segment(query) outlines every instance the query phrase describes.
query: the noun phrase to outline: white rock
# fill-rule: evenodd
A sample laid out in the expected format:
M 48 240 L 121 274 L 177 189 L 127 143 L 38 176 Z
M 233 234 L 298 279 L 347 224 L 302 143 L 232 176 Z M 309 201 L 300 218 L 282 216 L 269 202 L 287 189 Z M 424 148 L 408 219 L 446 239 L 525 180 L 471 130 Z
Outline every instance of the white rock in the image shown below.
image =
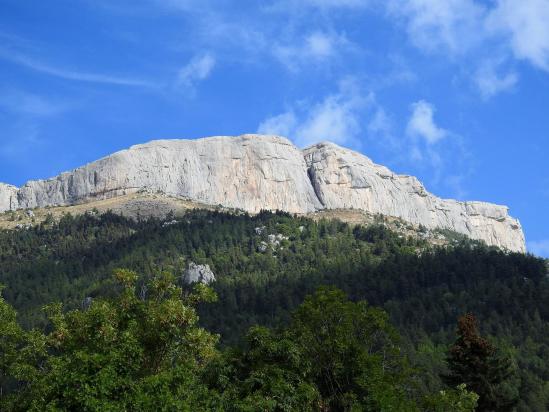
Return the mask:
M 213 137 L 195 140 L 160 140 L 134 146 L 74 170 L 47 180 L 30 181 L 19 189 L 19 207 L 30 208 L 55 204 L 64 205 L 96 199 L 108 198 L 144 190 L 183 197 L 208 204 L 242 209 L 254 213 L 264 209 L 279 209 L 294 213 L 312 212 L 320 206 L 308 178 L 305 163 L 301 152 L 284 137 L 245 135 L 237 137 Z M 4 200 L 4 210 L 9 208 Z
M 18 192 L 18 188 L 14 186 L 5 184 L 0 182 L 0 212 L 8 210 L 15 210 L 19 207 L 19 203 L 17 198 Z
M 262 253 L 266 251 L 268 247 L 268 244 L 264 241 L 262 241 L 257 247 L 258 251 Z
M 301 151 L 285 138 L 276 136 L 243 135 L 236 137 L 215 137 L 193 140 L 160 140 L 134 146 L 74 170 L 46 180 L 30 181 L 20 188 L 0 183 L 0 211 L 59 205 L 66 205 L 138 192 L 162 193 L 203 203 L 256 213 L 263 209 L 303 214 L 323 209 L 359 209 L 372 213 L 398 217 L 415 224 L 421 224 L 430 229 L 446 228 L 512 251 L 525 251 L 524 237 L 519 221 L 509 217 L 507 207 L 481 202 L 463 202 L 441 199 L 429 193 L 415 177 L 395 174 L 385 167 L 376 164 L 363 155 L 330 143 L 320 143 Z
M 464 234 L 474 239 L 484 240 L 487 244 L 501 247 L 514 251 L 525 252 L 525 240 L 519 221 L 508 216 L 508 207 L 481 202 L 465 202 L 441 199 L 426 191 L 424 187 L 415 177 L 395 174 L 385 167 L 375 164 L 366 156 L 330 143 L 320 143 L 305 149 L 304 153 L 312 183 L 323 206 L 328 209 L 361 209 L 369 212 L 398 217 L 416 224 L 421 224 L 430 229 L 445 228 Z
M 213 272 L 208 265 L 201 265 L 190 262 L 187 269 L 183 272 L 183 281 L 187 284 L 197 283 L 210 284 L 216 280 L 215 276 Z

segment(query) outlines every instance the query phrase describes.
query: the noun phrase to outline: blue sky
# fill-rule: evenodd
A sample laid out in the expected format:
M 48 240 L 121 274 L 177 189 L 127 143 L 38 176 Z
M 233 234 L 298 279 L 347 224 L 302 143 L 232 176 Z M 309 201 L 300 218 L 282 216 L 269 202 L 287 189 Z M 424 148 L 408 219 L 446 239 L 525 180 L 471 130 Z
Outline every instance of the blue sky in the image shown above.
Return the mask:
M 20 185 L 30 179 L 50 177 L 136 143 L 159 138 L 189 138 L 257 132 L 285 134 L 301 147 L 325 139 L 360 151 L 397 172 L 417 175 L 431 192 L 443 197 L 488 201 L 509 206 L 511 214 L 521 220 L 531 252 L 549 257 L 549 0 L 283 0 L 261 1 L 235 0 L 66 0 L 38 1 L 0 0 L 0 181 Z

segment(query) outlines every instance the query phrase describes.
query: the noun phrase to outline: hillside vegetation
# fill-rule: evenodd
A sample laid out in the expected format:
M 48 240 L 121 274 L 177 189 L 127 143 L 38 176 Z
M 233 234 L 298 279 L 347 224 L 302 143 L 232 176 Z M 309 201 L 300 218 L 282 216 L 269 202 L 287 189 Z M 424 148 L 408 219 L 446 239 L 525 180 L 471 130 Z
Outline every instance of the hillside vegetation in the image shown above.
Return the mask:
M 59 221 L 49 218 L 35 228 L 0 232 L 0 282 L 6 286 L 2 296 L 18 313 L 19 323 L 27 330 L 34 328 L 50 333 L 54 327 L 41 307 L 52 302 L 62 302 L 66 309 L 84 309 L 88 302 L 117 299 L 122 289 L 112 277 L 114 269 L 125 268 L 141 274 L 135 281 L 136 294 L 166 271 L 175 275 L 175 284 L 185 292 L 190 287 L 182 283 L 181 274 L 190 262 L 209 265 L 218 279 L 210 285 L 218 297 L 217 301 L 198 303 L 196 307 L 200 326 L 211 333 L 220 335 L 219 348 L 223 349 L 229 366 L 237 359 L 253 359 L 264 351 L 266 345 L 276 352 L 290 350 L 286 345 L 303 342 L 295 330 L 296 309 L 311 295 L 323 284 L 340 288 L 354 302 L 367 301 L 369 306 L 386 310 L 388 331 L 393 324 L 401 338 L 387 343 L 400 349 L 403 365 L 409 363 L 418 397 L 426 397 L 446 387 L 440 378 L 447 373 L 445 359 L 449 347 L 456 339 L 456 320 L 469 311 L 478 317 L 481 332 L 510 359 L 514 371 L 501 390 L 519 400 L 516 408 L 521 411 L 549 410 L 549 284 L 546 262 L 529 255 L 507 253 L 462 239 L 456 239 L 450 247 L 435 247 L 417 237 L 408 237 L 389 230 L 382 225 L 352 226 L 333 220 L 315 221 L 282 213 L 263 213 L 253 216 L 194 210 L 182 217 L 134 221 L 111 213 L 61 217 Z M 312 375 L 295 382 L 301 400 L 314 406 L 332 399 L 322 391 L 322 385 Z M 410 402 L 407 386 L 395 383 L 394 402 Z M 226 395 L 235 390 L 209 380 L 205 388 Z M 256 369 L 237 361 L 243 380 Z M 293 373 L 301 368 L 300 364 L 286 366 L 276 373 Z M 404 379 L 404 365 L 392 379 Z M 233 355 L 230 347 L 238 347 L 245 354 Z M 244 399 L 251 394 L 231 394 L 234 398 Z M 273 329 L 250 328 L 256 324 Z

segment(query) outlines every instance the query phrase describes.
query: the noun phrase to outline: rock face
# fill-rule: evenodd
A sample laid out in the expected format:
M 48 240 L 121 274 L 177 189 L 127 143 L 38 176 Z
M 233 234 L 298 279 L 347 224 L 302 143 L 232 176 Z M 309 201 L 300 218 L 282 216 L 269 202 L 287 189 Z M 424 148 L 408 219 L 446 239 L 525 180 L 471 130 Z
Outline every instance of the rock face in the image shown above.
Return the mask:
M 426 191 L 423 185 L 413 176 L 395 174 L 385 167 L 375 164 L 368 158 L 356 152 L 345 149 L 331 143 L 320 143 L 305 149 L 304 153 L 311 181 L 317 195 L 324 208 L 331 209 L 360 209 L 375 213 L 398 217 L 415 224 L 420 224 L 430 229 L 439 228 L 449 229 L 476 239 L 483 240 L 488 244 L 516 251 L 525 251 L 525 240 L 519 221 L 508 216 L 508 207 L 482 202 L 463 202 L 438 198 Z
M 18 198 L 18 188 L 14 186 L 0 183 L 0 212 L 8 210 L 14 210 L 19 207 Z
M 184 271 L 183 276 L 183 281 L 187 284 L 199 283 L 208 284 L 212 283 L 216 280 L 215 276 L 213 272 L 208 265 L 200 265 L 190 262 L 188 268 Z
M 506 249 L 517 251 L 525 251 L 524 237 L 519 222 L 508 216 L 506 207 L 480 202 L 462 202 L 440 199 L 429 193 L 415 177 L 395 174 L 383 166 L 377 165 L 363 155 L 330 143 L 320 143 L 301 151 L 285 138 L 274 136 L 243 135 L 236 137 L 213 137 L 194 140 L 160 140 L 134 146 L 74 170 L 46 180 L 30 181 L 20 188 L 0 183 L 0 211 L 17 209 L 81 203 L 92 200 L 109 198 L 140 191 L 156 192 L 186 198 L 203 204 L 216 205 L 258 213 L 261 209 L 278 210 L 302 214 L 324 209 L 357 209 L 398 217 L 415 224 L 421 224 L 429 228 L 446 228 Z
M 145 190 L 189 198 L 203 203 L 243 209 L 250 212 L 258 212 L 262 209 L 277 209 L 298 213 L 313 211 L 320 206 L 307 175 L 305 163 L 301 152 L 286 139 L 278 137 L 258 138 L 252 135 L 245 135 L 236 138 L 214 137 L 195 140 L 160 140 L 135 146 L 48 180 L 29 181 L 18 192 L 19 207 L 26 208 L 71 204 L 92 199 L 110 197 Z

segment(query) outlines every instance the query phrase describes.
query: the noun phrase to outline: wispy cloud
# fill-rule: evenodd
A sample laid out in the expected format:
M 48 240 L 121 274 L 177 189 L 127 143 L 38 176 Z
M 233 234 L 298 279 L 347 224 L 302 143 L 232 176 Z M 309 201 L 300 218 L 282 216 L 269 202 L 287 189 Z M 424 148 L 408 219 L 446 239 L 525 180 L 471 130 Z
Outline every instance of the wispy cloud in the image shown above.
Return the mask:
M 512 90 L 518 81 L 518 77 L 517 73 L 512 71 L 504 73 L 498 72 L 498 63 L 493 61 L 486 61 L 479 67 L 474 76 L 474 81 L 483 99 L 488 99 L 502 92 Z
M 483 54 L 490 54 L 503 48 L 509 51 L 515 58 L 527 60 L 536 67 L 549 71 L 549 0 L 496 0 L 486 3 L 473 0 L 390 0 L 387 4 L 389 15 L 399 18 L 404 22 L 412 42 L 421 49 L 432 52 L 442 52 L 454 54 L 463 54 L 474 48 L 480 48 Z
M 258 133 L 286 135 L 291 138 L 300 146 L 306 146 L 323 140 L 327 140 L 337 143 L 351 145 L 359 143 L 359 137 L 363 129 L 361 116 L 371 107 L 374 100 L 371 94 L 362 95 L 353 80 L 347 79 L 341 82 L 337 93 L 325 96 L 322 100 L 312 104 L 301 102 L 283 113 L 265 119 L 258 127 Z
M 405 133 L 407 138 L 400 149 L 407 154 L 407 162 L 413 164 L 419 169 L 429 170 L 429 183 L 437 187 L 445 187 L 451 191 L 453 197 L 463 198 L 467 193 L 464 187 L 465 178 L 472 172 L 469 162 L 469 154 L 464 143 L 464 139 L 460 135 L 440 126 L 435 120 L 436 106 L 424 100 L 420 100 L 410 105 L 411 113 L 407 123 Z
M 121 77 L 94 73 L 72 70 L 45 63 L 15 51 L 0 48 L 0 59 L 6 60 L 37 72 L 68 80 L 84 82 L 99 83 L 124 86 L 151 87 L 156 85 L 151 82 L 139 79 L 128 77 Z
M 473 0 L 389 0 L 386 4 L 389 15 L 401 20 L 404 24 L 413 44 L 422 49 L 430 52 L 444 50 L 453 54 L 460 54 L 466 51 L 471 47 L 483 40 L 483 31 L 478 29 L 483 26 L 483 20 L 486 12 L 485 8 Z
M 429 144 L 435 143 L 447 136 L 447 131 L 436 125 L 434 119 L 435 109 L 433 105 L 423 100 L 421 100 L 412 104 L 412 113 L 408 122 L 406 131 L 408 135 L 414 138 L 418 137 L 424 139 Z
M 298 120 L 293 110 L 287 112 L 276 115 L 269 117 L 260 123 L 257 130 L 259 134 L 273 135 L 277 135 L 292 138 L 298 124 Z
M 469 66 L 478 66 L 472 73 L 473 80 L 478 88 L 483 99 L 486 100 L 501 92 L 512 89 L 518 81 L 518 76 L 514 71 L 503 72 L 498 68 L 501 64 L 514 59 L 524 60 L 541 70 L 549 71 L 549 0 L 496 0 L 489 2 L 483 2 L 472 0 L 389 0 L 386 4 L 388 15 L 403 24 L 412 43 L 424 52 L 443 54 L 455 60 L 467 56 Z
M 207 53 L 196 56 L 186 65 L 179 71 L 177 81 L 178 85 L 192 88 L 196 83 L 205 79 L 210 75 L 216 63 L 216 61 L 212 54 Z
M 276 45 L 273 49 L 273 55 L 289 69 L 295 71 L 300 67 L 306 65 L 311 66 L 320 63 L 325 63 L 335 59 L 340 56 L 343 51 L 350 48 L 350 42 L 342 35 L 320 31 L 316 31 L 307 35 L 300 39 L 292 38 L 289 43 Z
M 491 12 L 487 19 L 487 26 L 492 33 L 501 33 L 508 38 L 511 50 L 516 58 L 521 59 L 525 59 L 535 66 L 549 72 L 549 0 L 498 0 L 497 5 Z

